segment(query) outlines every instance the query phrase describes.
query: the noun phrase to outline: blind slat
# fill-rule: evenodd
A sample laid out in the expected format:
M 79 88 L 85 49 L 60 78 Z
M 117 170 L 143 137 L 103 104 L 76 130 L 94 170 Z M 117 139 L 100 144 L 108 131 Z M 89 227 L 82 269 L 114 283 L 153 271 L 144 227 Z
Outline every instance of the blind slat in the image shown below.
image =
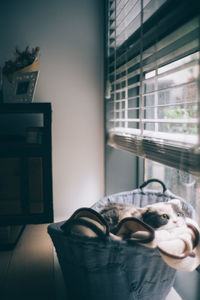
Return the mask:
M 109 135 L 108 145 L 116 148 L 128 151 L 142 157 L 144 157 L 163 164 L 163 163 L 169 166 L 185 171 L 194 175 L 199 176 L 200 164 L 200 153 L 197 151 L 185 148 L 183 145 L 178 146 L 163 144 L 161 140 L 160 142 L 146 139 L 134 139 L 131 135 L 130 137 L 121 135 Z

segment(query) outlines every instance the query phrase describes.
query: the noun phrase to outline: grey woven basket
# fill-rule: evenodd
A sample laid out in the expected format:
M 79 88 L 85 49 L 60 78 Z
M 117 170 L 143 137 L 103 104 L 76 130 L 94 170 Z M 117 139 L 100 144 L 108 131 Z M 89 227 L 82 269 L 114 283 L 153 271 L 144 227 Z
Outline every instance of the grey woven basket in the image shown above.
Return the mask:
M 164 300 L 170 291 L 175 279 L 176 271 L 167 265 L 162 259 L 157 249 L 150 249 L 137 244 L 131 245 L 124 241 L 115 241 L 109 238 L 105 240 L 98 238 L 83 237 L 75 235 L 65 236 L 61 228 L 64 222 L 60 222 L 49 225 L 48 232 L 53 242 L 63 274 L 66 286 L 67 296 L 67 300 L 81 300 L 85 299 L 90 300 L 150 300 Z M 100 200 L 91 207 L 98 212 L 107 202 L 133 203 L 132 204 L 140 207 L 161 201 L 166 202 L 174 198 L 178 198 L 182 202 L 183 208 L 190 217 L 194 217 L 194 210 L 185 200 L 175 195 L 168 190 L 162 182 L 153 179 L 144 183 L 139 189 L 115 194 L 106 197 Z M 150 181 L 157 181 L 161 183 L 163 187 L 163 191 L 149 190 L 144 188 Z

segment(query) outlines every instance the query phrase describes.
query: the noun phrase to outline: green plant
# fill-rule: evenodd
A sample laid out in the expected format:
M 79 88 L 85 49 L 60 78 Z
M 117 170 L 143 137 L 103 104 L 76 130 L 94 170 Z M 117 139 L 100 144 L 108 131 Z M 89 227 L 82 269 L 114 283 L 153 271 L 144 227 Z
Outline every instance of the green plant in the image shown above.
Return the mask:
M 164 118 L 167 119 L 189 119 L 194 118 L 197 113 L 197 107 L 196 105 L 192 105 L 189 110 L 184 109 L 186 108 L 178 107 L 171 109 L 173 108 L 168 108 L 164 109 Z M 197 134 L 197 128 L 192 125 L 194 124 L 181 124 L 180 128 L 179 126 L 178 128 L 177 123 L 167 123 L 169 124 L 165 124 L 164 129 L 166 131 L 173 132 L 178 132 L 183 133 L 187 132 L 189 134 Z
M 14 55 L 15 55 L 15 59 L 6 61 L 4 66 L 2 70 L 5 75 L 11 74 L 31 64 L 36 60 L 38 59 L 39 55 L 40 49 L 38 46 L 34 48 L 30 49 L 29 46 L 27 46 L 24 51 L 21 51 L 16 47 Z

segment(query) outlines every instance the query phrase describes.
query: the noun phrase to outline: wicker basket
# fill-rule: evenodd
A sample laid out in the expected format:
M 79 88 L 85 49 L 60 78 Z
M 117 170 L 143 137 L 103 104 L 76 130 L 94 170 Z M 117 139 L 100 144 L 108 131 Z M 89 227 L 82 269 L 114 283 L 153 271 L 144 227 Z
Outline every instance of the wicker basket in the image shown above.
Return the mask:
M 150 300 L 163 300 L 165 299 L 174 283 L 176 270 L 168 266 L 161 257 L 157 249 L 152 249 L 136 244 L 131 245 L 124 241 L 118 241 L 108 238 L 104 241 L 98 238 L 91 238 L 84 236 L 71 235 L 67 236 L 63 234 L 61 227 L 64 222 L 60 222 L 49 225 L 48 232 L 54 244 L 65 281 L 68 300 L 80 300 L 84 299 L 91 300 Z M 98 212 L 108 202 L 130 203 L 140 207 L 161 201 L 166 202 L 174 198 L 178 198 L 182 203 L 184 208 L 192 218 L 194 212 L 193 208 L 181 198 L 176 196 L 164 187 L 166 186 L 162 182 L 163 192 L 144 189 L 144 186 L 150 182 L 147 182 L 138 189 L 126 192 L 119 193 L 103 198 L 91 207 Z

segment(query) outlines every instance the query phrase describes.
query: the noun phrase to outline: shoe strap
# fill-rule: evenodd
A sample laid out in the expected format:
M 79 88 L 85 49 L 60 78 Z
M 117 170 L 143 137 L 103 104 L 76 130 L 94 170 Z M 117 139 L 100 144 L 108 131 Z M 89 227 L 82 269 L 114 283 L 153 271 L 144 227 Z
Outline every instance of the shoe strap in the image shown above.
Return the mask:
M 109 235 L 109 227 L 107 223 L 103 217 L 99 213 L 94 210 L 90 208 L 85 208 L 85 207 L 79 209 L 75 211 L 71 217 L 61 226 L 61 228 L 67 235 L 70 234 L 72 226 L 77 225 L 81 225 L 86 227 L 91 230 L 100 237 L 104 238 Z M 97 222 L 105 228 L 105 232 L 92 222 L 88 221 L 90 219 Z
M 124 226 L 128 231 L 130 233 L 135 233 L 139 231 L 144 231 L 149 233 L 151 235 L 148 237 L 143 239 L 137 238 L 126 238 L 126 240 L 130 243 L 136 243 L 134 242 L 141 243 L 149 243 L 153 241 L 155 237 L 155 232 L 153 228 L 147 224 L 140 220 L 136 218 L 132 217 L 128 217 L 121 220 L 118 225 L 114 231 L 115 234 L 118 235 L 120 234 L 120 230 L 124 230 L 123 229 Z

